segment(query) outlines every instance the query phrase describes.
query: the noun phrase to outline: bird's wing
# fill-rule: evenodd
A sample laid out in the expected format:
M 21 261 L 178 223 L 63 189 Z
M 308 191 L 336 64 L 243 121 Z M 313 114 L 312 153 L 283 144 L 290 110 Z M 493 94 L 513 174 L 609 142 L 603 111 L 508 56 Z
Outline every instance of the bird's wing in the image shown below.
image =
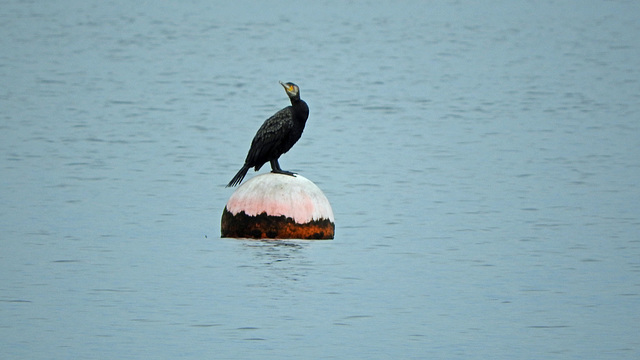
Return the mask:
M 265 121 L 257 132 L 253 140 L 247 159 L 253 162 L 269 161 L 268 157 L 272 156 L 273 151 L 281 147 L 286 138 L 293 127 L 293 113 L 290 106 L 279 111 Z

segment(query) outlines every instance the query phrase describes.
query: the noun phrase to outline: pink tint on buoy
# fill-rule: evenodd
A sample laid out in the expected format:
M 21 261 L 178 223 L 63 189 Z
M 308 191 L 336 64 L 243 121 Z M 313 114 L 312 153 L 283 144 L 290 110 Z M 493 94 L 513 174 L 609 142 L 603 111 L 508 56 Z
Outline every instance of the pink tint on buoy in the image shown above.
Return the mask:
M 243 184 L 234 192 L 228 201 L 223 213 L 222 222 L 222 237 L 256 238 L 303 239 L 332 239 L 334 235 L 334 215 L 328 200 L 322 192 L 314 183 L 300 175 L 292 176 L 280 174 L 269 173 L 254 177 Z

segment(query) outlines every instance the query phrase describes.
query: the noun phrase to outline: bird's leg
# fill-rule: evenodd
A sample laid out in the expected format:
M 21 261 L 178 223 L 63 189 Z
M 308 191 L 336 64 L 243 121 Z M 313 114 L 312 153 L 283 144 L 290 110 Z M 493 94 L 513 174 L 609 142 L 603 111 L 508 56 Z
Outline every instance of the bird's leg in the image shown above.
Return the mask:
M 270 160 L 272 171 L 270 172 L 275 173 L 289 175 L 293 176 L 296 174 L 295 173 L 287 171 L 285 171 L 281 169 L 277 159 L 272 159 L 274 160 Z

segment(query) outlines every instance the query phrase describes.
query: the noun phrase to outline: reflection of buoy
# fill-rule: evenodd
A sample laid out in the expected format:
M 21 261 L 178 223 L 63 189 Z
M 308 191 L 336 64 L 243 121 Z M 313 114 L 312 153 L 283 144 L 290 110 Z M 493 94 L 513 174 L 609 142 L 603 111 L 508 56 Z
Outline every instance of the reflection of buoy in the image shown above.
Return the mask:
M 232 195 L 228 201 L 222 215 L 221 229 L 222 237 L 241 238 L 276 239 L 333 239 L 335 229 L 333 212 L 327 198 L 314 183 L 300 175 L 293 176 L 273 173 L 268 173 L 251 178 L 240 186 Z

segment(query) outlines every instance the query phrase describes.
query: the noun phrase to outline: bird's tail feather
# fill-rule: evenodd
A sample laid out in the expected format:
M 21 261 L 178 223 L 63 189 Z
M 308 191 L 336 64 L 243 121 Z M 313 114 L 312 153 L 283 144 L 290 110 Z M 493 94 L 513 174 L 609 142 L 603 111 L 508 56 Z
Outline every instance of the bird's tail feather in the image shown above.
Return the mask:
M 237 173 L 233 178 L 226 186 L 227 187 L 233 187 L 239 184 L 243 179 L 246 175 L 248 171 L 251 168 L 246 163 Z

